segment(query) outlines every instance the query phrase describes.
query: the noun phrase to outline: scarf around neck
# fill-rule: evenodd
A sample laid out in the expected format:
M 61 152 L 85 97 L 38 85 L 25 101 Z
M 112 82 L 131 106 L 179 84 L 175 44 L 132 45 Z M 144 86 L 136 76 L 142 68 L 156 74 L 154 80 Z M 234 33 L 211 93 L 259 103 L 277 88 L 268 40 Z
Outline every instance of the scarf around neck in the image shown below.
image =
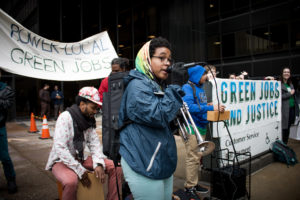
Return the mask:
M 95 128 L 96 127 L 96 123 L 95 118 L 89 118 L 83 115 L 78 105 L 75 104 L 70 107 L 66 109 L 66 110 L 70 113 L 73 120 L 74 133 L 73 142 L 74 148 L 76 152 L 76 158 L 81 162 L 83 161 L 84 157 L 84 151 L 83 147 L 84 137 L 84 131 L 91 127 Z

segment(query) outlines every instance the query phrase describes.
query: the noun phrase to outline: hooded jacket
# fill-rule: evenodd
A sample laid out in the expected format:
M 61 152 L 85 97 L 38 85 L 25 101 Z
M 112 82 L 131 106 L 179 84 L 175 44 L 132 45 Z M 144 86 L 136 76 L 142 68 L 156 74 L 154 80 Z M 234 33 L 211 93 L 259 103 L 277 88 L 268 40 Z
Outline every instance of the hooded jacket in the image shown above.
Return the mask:
M 189 81 L 193 83 L 195 87 L 196 91 L 196 96 L 199 102 L 200 106 L 197 104 L 197 100 L 194 98 L 192 85 L 188 84 L 184 84 L 182 88 L 185 93 L 185 96 L 183 97 L 183 101 L 186 102 L 189 108 L 189 112 L 190 112 L 194 121 L 198 127 L 205 129 L 208 122 L 207 119 L 207 111 L 211 111 L 213 110 L 213 106 L 211 105 L 207 105 L 207 98 L 205 92 L 203 88 L 203 84 L 200 85 L 199 82 L 205 71 L 205 70 L 202 66 L 198 65 L 195 65 L 197 66 L 188 69 Z
M 0 128 L 5 126 L 6 118 L 7 118 L 7 114 L 9 107 L 11 107 L 14 101 L 14 98 L 15 92 L 6 84 L 2 82 L 0 82 Z
M 168 124 L 175 118 L 178 111 L 182 105 L 182 100 L 180 94 L 178 93 L 181 89 L 180 86 L 175 85 L 171 85 L 163 91 L 157 83 L 140 72 L 135 70 L 131 70 L 128 76 L 124 78 L 124 84 L 126 88 L 123 95 L 119 115 L 119 126 L 122 127 L 124 123 L 130 121 L 128 125 L 123 128 L 120 134 L 120 149 L 119 151 L 122 157 L 134 171 L 140 174 L 153 179 L 164 179 L 169 177 L 175 172 L 177 161 L 177 153 L 175 140 Z

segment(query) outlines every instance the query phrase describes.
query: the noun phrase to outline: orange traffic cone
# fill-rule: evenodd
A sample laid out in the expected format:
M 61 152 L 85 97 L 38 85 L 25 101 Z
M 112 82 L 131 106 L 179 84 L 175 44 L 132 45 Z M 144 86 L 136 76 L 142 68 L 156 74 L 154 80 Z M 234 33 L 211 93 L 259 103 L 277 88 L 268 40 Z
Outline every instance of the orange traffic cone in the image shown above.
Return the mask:
M 32 133 L 37 133 L 38 132 L 35 121 L 34 116 L 33 112 L 32 114 L 31 112 L 31 119 L 30 130 L 27 132 Z
M 49 129 L 46 116 L 45 114 L 43 117 L 42 132 L 42 133 L 41 137 L 38 138 L 42 139 L 49 139 L 51 138 L 50 135 Z

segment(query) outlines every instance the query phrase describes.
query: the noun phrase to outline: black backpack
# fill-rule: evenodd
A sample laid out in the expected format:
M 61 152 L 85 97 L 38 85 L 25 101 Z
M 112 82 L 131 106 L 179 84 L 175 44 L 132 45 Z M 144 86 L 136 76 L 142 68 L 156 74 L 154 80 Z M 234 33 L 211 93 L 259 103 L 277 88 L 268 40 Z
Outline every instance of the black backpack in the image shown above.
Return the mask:
M 284 143 L 280 140 L 277 140 L 273 143 L 272 150 L 274 154 L 275 159 L 279 161 L 287 164 L 287 166 L 294 165 L 298 163 L 297 157 L 295 153 L 292 148 L 289 147 Z
M 103 93 L 103 101 L 102 110 L 103 114 L 102 119 L 102 133 L 103 153 L 110 159 L 114 161 L 116 167 L 120 160 L 119 149 L 120 146 L 119 141 L 119 135 L 120 129 L 118 125 L 118 119 L 120 106 L 124 89 L 123 78 L 129 74 L 129 72 L 117 72 L 119 73 L 114 73 L 109 76 L 108 81 L 108 92 Z

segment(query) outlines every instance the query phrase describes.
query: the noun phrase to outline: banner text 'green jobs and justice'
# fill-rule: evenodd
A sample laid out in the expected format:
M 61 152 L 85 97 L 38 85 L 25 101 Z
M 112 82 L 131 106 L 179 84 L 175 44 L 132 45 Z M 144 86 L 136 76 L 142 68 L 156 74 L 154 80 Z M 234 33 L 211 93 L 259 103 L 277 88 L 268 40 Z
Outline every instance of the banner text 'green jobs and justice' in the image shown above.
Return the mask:
M 243 104 L 247 103 L 246 109 L 242 109 L 237 106 L 235 110 L 230 110 L 230 119 L 226 122 L 230 126 L 235 126 L 242 125 L 259 122 L 263 120 L 277 117 L 279 112 L 278 104 L 278 100 L 280 97 L 280 87 L 279 82 L 275 81 L 227 81 L 229 80 L 221 82 L 219 86 L 221 89 L 221 103 L 227 105 L 239 104 Z M 246 115 L 241 112 L 247 112 Z M 260 90 L 256 88 L 260 86 Z M 246 117 L 246 119 L 242 119 L 242 117 Z M 245 124 L 240 123 L 245 122 Z
M 88 43 L 86 45 L 83 43 L 65 43 L 64 46 L 60 46 L 51 42 L 46 41 L 42 38 L 30 35 L 32 34 L 21 28 L 15 24 L 11 24 L 11 30 L 10 34 L 11 38 L 21 43 L 26 45 L 30 45 L 35 48 L 41 51 L 47 52 L 53 54 L 68 56 L 76 55 L 98 55 L 105 51 L 109 49 L 105 46 L 101 38 L 97 41 L 96 40 L 92 41 L 92 45 Z M 64 62 L 63 60 L 57 60 L 49 58 L 45 58 L 35 55 L 31 52 L 22 49 L 17 47 L 11 50 L 11 60 L 17 64 L 21 64 L 25 66 L 29 66 L 34 69 L 41 70 L 48 72 L 55 72 L 59 71 L 64 73 L 66 72 Z M 72 70 L 73 73 L 88 72 L 101 70 L 104 67 L 110 68 L 111 57 L 104 58 L 100 59 L 80 60 L 75 60 Z

